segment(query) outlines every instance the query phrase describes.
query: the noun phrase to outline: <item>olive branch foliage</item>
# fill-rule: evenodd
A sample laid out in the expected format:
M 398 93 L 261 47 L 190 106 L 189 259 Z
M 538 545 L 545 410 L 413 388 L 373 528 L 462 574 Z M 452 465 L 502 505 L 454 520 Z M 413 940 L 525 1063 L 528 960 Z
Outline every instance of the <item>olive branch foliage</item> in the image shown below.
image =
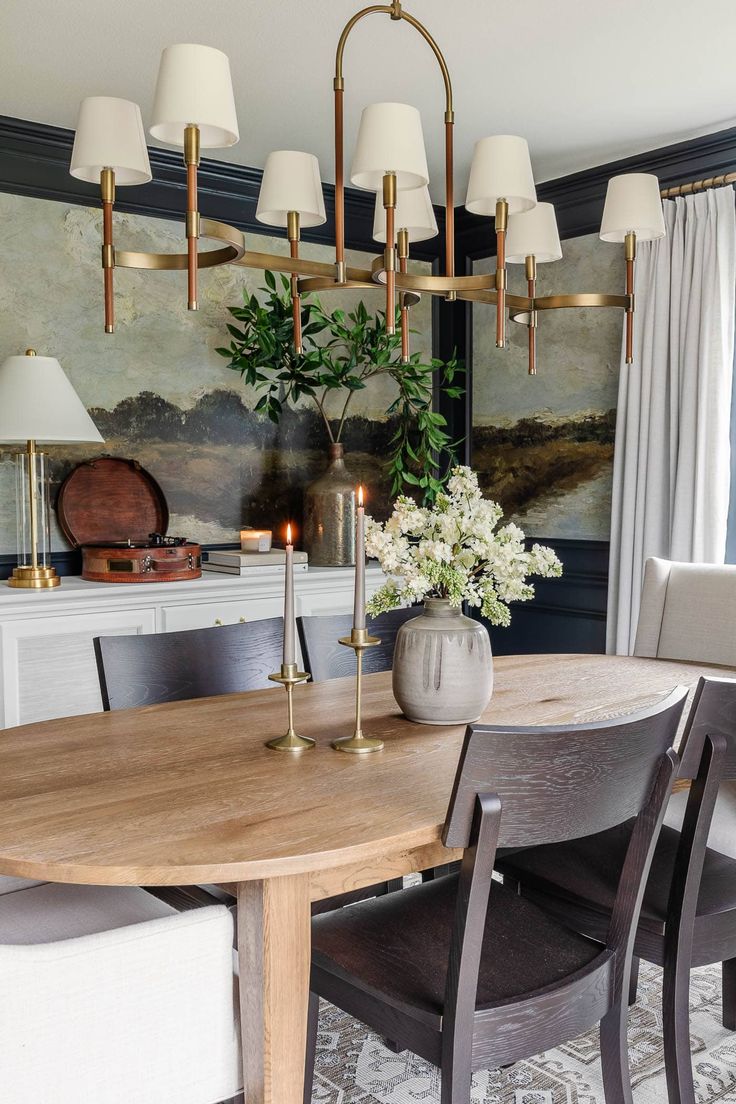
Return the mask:
M 370 314 L 362 300 L 350 311 L 326 312 L 318 299 L 301 297 L 303 354 L 295 353 L 289 279 L 282 275 L 280 288 L 273 273 L 266 270 L 262 299 L 244 289 L 242 306 L 228 308 L 234 322 L 227 324 L 231 344 L 216 350 L 241 377 L 245 383 L 260 392 L 255 409 L 278 425 L 286 407 L 306 398 L 316 406 L 330 442 L 340 442 L 353 397 L 375 376 L 388 376 L 395 382 L 398 393 L 385 413 L 396 421 L 387 462 L 393 495 L 411 488 L 428 502 L 434 500 L 455 460 L 456 441 L 451 441 L 445 417 L 432 409 L 435 373 L 441 390 L 452 399 L 462 396 L 463 388 L 458 382 L 464 371 L 455 354 L 447 362 L 413 353 L 408 364 L 401 363 L 401 333 L 387 334 L 384 313 Z

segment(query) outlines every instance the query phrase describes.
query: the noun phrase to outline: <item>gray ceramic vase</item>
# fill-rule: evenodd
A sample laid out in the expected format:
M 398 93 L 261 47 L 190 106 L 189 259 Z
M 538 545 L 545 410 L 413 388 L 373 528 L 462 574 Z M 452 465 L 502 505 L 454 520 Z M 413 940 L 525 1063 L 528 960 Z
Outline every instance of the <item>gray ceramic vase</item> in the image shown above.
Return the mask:
M 404 623 L 398 631 L 393 662 L 393 694 L 403 713 L 412 721 L 435 725 L 454 725 L 468 723 L 478 719 L 490 700 L 493 688 L 493 672 L 491 646 L 488 631 L 482 624 L 463 615 L 460 609 L 451 607 L 447 599 L 431 598 L 424 600 L 424 612 Z

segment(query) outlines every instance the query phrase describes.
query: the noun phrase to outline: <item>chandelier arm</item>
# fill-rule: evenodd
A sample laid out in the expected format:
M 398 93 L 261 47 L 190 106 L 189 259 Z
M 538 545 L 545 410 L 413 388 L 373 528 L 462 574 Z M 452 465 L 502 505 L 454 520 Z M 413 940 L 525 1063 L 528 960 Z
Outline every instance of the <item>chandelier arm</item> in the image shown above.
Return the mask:
M 536 359 L 537 347 L 536 335 L 537 323 L 537 316 L 536 311 L 529 311 L 528 333 L 528 375 L 537 375 L 537 363 Z M 527 286 L 527 293 L 530 299 L 534 301 L 536 294 L 537 264 L 535 255 L 527 255 L 525 259 Z
M 441 71 L 445 89 L 445 205 L 446 209 L 445 226 L 445 276 L 453 277 L 455 272 L 454 181 L 454 111 L 452 81 L 445 58 L 437 42 L 424 25 L 414 17 L 401 10 L 400 18 L 414 28 L 425 40 L 433 51 Z M 455 298 L 454 292 L 450 291 L 447 297 L 450 301 Z
M 553 295 L 535 298 L 532 302 L 534 311 L 573 308 L 603 308 L 612 307 L 630 311 L 633 307 L 633 296 L 628 294 L 621 295 L 604 293 L 574 293 L 562 295 Z M 508 296 L 509 305 L 511 305 L 512 296 Z
M 115 196 L 115 171 L 111 168 L 103 168 L 100 177 L 100 183 L 103 213 L 103 234 L 102 259 L 104 290 L 104 327 L 105 333 L 114 333 L 114 292 L 113 285 L 115 258 L 113 240 L 113 208 Z
M 336 55 L 334 85 L 334 109 L 335 123 L 334 127 L 335 147 L 335 278 L 341 285 L 345 279 L 345 214 L 344 191 L 344 92 L 343 59 L 346 42 L 354 26 L 368 15 L 378 13 L 392 15 L 394 10 L 392 6 L 382 5 L 372 5 L 356 13 L 344 27 L 339 40 Z
M 198 241 L 200 233 L 200 218 L 198 210 L 198 169 L 200 158 L 200 133 L 198 125 L 187 125 L 184 131 L 184 149 L 183 153 L 186 170 L 187 191 L 186 230 L 188 265 L 188 310 L 197 310 L 198 286 Z
M 407 364 L 410 360 L 409 335 L 409 309 L 405 293 L 401 292 L 400 297 L 401 348 L 402 363 Z M 400 228 L 397 237 L 397 250 L 399 261 L 399 274 L 407 275 L 409 251 L 409 236 L 407 228 Z
M 204 237 L 225 243 L 224 247 L 198 252 L 196 258 L 198 268 L 207 268 L 229 263 L 238 263 L 245 253 L 245 242 L 243 234 L 235 228 L 211 219 L 202 219 L 201 224 L 201 233 Z M 189 270 L 189 253 L 150 253 L 115 250 L 114 257 L 114 267 L 150 270 Z
M 454 277 L 454 245 L 455 239 L 454 216 L 454 113 L 452 84 L 448 66 L 439 45 L 424 25 L 417 19 L 402 10 L 400 0 L 395 0 L 391 5 L 371 5 L 356 13 L 344 27 L 337 45 L 334 84 L 335 132 L 335 236 L 336 280 L 343 283 L 345 264 L 344 154 L 344 51 L 349 36 L 356 24 L 371 14 L 387 14 L 395 21 L 404 21 L 421 35 L 433 51 L 441 71 L 445 92 L 445 192 L 446 208 L 445 231 L 445 276 Z M 454 289 L 449 289 L 447 299 L 454 299 Z

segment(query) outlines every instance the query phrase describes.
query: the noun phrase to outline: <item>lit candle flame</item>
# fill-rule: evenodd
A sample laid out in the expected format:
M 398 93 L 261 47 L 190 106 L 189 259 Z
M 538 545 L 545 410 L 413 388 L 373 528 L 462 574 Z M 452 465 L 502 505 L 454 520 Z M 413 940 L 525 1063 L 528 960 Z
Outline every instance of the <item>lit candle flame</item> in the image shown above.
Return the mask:
M 362 483 L 358 489 L 358 506 L 363 508 L 364 502 L 364 491 Z
M 286 543 L 290 545 L 293 543 L 292 536 L 292 528 L 290 522 L 287 525 L 287 530 Z

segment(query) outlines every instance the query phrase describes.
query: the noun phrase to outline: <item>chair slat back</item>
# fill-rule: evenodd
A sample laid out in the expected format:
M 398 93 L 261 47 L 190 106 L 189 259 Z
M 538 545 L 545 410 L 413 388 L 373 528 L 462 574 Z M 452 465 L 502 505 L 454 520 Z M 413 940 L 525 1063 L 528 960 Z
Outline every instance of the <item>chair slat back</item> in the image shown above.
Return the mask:
M 339 638 L 349 636 L 352 625 L 352 614 L 340 615 L 316 615 L 299 617 L 297 623 L 305 666 L 311 674 L 313 681 L 324 681 L 335 678 L 352 676 L 355 672 L 355 657 L 352 651 L 338 643 Z M 363 655 L 363 669 L 365 673 L 376 673 L 392 669 L 396 636 L 401 626 L 407 621 L 421 613 L 421 607 L 410 607 L 390 611 L 367 620 L 367 627 L 370 633 L 380 639 L 380 644 L 366 650 Z
M 168 633 L 99 637 L 94 641 L 104 709 L 111 710 L 274 687 L 267 676 L 280 669 L 283 635 L 283 618 L 272 618 L 248 623 Z
M 681 743 L 681 761 L 679 773 L 681 778 L 692 779 L 697 776 L 705 739 L 709 735 L 722 735 L 726 741 L 726 750 L 720 780 L 736 780 L 736 678 L 700 678 L 694 695 L 693 702 Z
M 506 728 L 497 726 L 470 725 L 466 734 L 442 838 L 448 847 L 467 847 L 477 794 L 497 793 L 502 805 L 499 847 L 525 847 L 583 837 L 608 829 L 638 815 L 645 806 L 664 753 L 673 746 L 688 689 L 679 687 L 658 705 L 614 720 L 584 725 Z

